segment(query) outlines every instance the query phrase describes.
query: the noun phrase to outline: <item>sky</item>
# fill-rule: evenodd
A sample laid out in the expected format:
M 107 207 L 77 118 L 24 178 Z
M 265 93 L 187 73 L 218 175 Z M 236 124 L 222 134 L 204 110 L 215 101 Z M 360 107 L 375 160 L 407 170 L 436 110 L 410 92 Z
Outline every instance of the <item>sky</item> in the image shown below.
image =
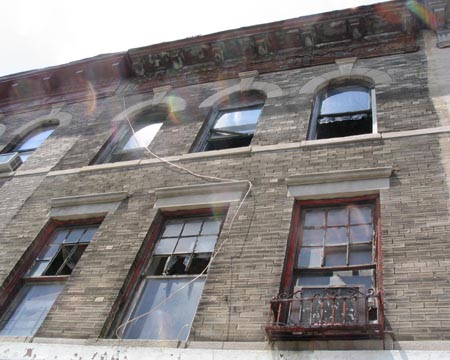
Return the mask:
M 222 1 L 186 0 L 159 1 L 153 0 L 79 0 L 75 1 L 63 0 L 0 0 L 0 76 L 61 64 L 102 54 L 118 52 L 144 46 L 232 29 L 340 9 L 380 2 L 383 0 L 227 0 Z

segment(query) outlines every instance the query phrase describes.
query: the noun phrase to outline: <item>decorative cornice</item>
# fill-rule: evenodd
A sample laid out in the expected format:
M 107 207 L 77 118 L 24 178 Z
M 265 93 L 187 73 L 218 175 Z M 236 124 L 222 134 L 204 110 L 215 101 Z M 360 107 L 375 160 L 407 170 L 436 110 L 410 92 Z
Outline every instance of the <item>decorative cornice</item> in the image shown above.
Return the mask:
M 134 73 L 140 83 L 140 90 L 160 84 L 172 84 L 178 86 L 187 84 L 194 79 L 198 82 L 237 77 L 240 72 L 256 70 L 260 73 L 334 62 L 336 59 L 356 57 L 364 58 L 417 50 L 415 35 L 418 25 L 403 1 L 394 1 L 386 3 L 304 17 L 186 39 L 178 41 L 129 50 L 130 62 Z M 185 76 L 193 73 L 197 76 Z M 393 18 L 401 20 L 393 22 Z
M 129 69 L 125 52 L 109 55 L 104 55 L 59 66 L 16 74 L 0 78 L 0 113 L 8 113 L 18 110 L 38 108 L 45 106 L 49 107 L 53 104 L 64 102 L 71 102 L 112 95 L 118 87 L 121 79 L 129 76 Z

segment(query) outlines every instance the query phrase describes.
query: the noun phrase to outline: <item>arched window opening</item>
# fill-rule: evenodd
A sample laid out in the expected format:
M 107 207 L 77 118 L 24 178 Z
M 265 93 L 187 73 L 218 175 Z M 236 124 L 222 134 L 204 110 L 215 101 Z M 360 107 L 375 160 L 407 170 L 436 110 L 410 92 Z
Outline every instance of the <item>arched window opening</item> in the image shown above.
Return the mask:
M 357 135 L 368 134 L 373 132 L 373 91 L 370 87 L 360 84 L 350 84 L 346 83 L 328 87 L 317 94 L 308 137 L 310 139 L 324 139 Z
M 35 150 L 39 148 L 42 144 L 53 132 L 58 126 L 54 125 L 52 126 L 40 127 L 32 131 L 24 138 L 22 140 L 19 144 L 12 149 L 12 152 L 18 152 L 22 162 L 25 162 L 32 154 Z
M 257 126 L 265 101 L 265 97 L 259 92 L 253 91 L 251 92 L 237 93 L 232 95 L 226 100 L 221 103 L 213 110 L 205 130 L 204 130 L 198 143 L 197 151 L 206 151 L 249 146 L 255 133 Z

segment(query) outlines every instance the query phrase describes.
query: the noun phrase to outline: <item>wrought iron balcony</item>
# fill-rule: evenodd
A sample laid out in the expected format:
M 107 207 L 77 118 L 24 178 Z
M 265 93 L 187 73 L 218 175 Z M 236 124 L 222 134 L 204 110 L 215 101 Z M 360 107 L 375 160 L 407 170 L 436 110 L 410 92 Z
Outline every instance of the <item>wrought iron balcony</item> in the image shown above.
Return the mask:
M 371 289 L 365 293 L 363 288 L 355 286 L 356 287 L 296 287 L 292 296 L 288 297 L 282 294 L 275 297 L 271 300 L 269 321 L 266 327 L 266 331 L 270 340 L 295 340 L 321 337 L 330 338 L 358 338 L 381 337 L 383 333 L 383 314 L 380 294 Z

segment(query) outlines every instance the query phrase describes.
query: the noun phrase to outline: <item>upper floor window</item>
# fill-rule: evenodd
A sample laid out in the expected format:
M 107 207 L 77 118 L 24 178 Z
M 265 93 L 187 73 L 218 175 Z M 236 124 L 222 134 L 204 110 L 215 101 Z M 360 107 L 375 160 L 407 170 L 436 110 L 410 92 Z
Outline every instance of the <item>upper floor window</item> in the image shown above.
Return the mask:
M 287 264 L 282 290 L 288 296 L 280 296 L 272 301 L 272 313 L 276 324 L 284 323 L 282 330 L 269 326 L 268 331 L 272 338 L 285 337 L 308 337 L 318 332 L 332 336 L 348 335 L 364 337 L 372 335 L 380 335 L 382 327 L 381 304 L 379 293 L 379 242 L 377 233 L 378 211 L 377 199 L 372 197 L 334 201 L 313 201 L 296 204 L 296 218 L 290 242 Z
M 104 163 L 113 162 L 136 159 L 141 157 L 143 152 L 152 142 L 168 116 L 168 109 L 164 105 L 147 110 L 136 115 L 130 119 L 132 130 L 128 121 L 112 135 L 101 151 L 98 157 L 94 162 L 97 163 Z
M 312 140 L 315 139 L 324 139 L 372 133 L 374 131 L 373 116 L 373 101 L 374 91 L 370 87 L 357 83 L 355 84 L 344 84 L 332 85 L 326 88 L 317 94 L 312 117 L 310 125 L 308 138 Z
M 187 340 L 206 279 L 206 270 L 215 247 L 222 224 L 222 217 L 205 216 L 203 217 L 167 219 L 164 223 L 158 240 L 154 247 L 153 254 L 147 267 L 143 270 L 141 283 L 137 287 L 134 299 L 130 302 L 121 319 L 123 325 L 118 325 L 116 335 L 128 339 Z
M 216 150 L 246 146 L 249 146 L 255 133 L 259 118 L 264 105 L 264 97 L 258 92 L 235 93 L 228 99 L 214 109 L 205 129 L 202 132 L 198 142 L 197 151 L 203 151 Z
M 65 281 L 72 272 L 75 266 L 97 230 L 98 224 L 82 226 L 57 228 L 53 231 L 47 244 L 40 252 L 32 265 L 21 281 L 22 283 L 17 294 L 7 309 L 0 323 L 0 335 L 11 336 L 31 336 L 35 334 L 41 325 L 63 288 Z M 6 298 L 11 294 L 5 294 Z
M 18 152 L 22 162 L 25 162 L 37 148 L 39 148 L 42 144 L 53 132 L 56 128 L 56 126 L 48 126 L 46 127 L 40 127 L 32 131 L 24 138 L 23 138 L 21 142 L 10 151 L 13 152 Z

